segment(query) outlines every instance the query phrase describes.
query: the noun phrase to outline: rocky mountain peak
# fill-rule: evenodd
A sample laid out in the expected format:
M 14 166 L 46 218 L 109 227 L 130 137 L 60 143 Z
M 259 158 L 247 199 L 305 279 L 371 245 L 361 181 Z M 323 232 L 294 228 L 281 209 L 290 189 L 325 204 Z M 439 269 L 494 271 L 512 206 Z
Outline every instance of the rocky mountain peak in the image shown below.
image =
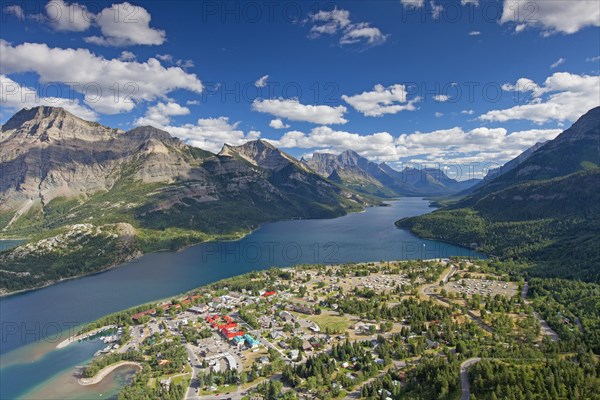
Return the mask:
M 158 140 L 162 142 L 169 143 L 180 143 L 180 140 L 176 138 L 171 136 L 168 132 L 162 130 L 151 126 L 140 126 L 126 132 L 124 136 L 133 140 L 140 141 L 140 142 L 147 141 L 153 139 Z
M 74 115 L 60 107 L 39 106 L 32 108 L 25 108 L 19 111 L 2 126 L 2 132 L 5 140 L 13 136 L 19 140 L 48 142 L 52 142 L 78 139 L 93 142 L 102 140 L 106 140 L 122 132 L 116 129 L 112 129 L 95 122 L 86 121 Z
M 304 170 L 304 165 L 292 157 L 283 152 L 267 141 L 262 139 L 249 141 L 239 146 L 234 146 L 225 144 L 219 155 L 224 156 L 236 156 L 240 157 L 254 165 L 271 170 L 279 170 L 291 164 L 297 165 Z

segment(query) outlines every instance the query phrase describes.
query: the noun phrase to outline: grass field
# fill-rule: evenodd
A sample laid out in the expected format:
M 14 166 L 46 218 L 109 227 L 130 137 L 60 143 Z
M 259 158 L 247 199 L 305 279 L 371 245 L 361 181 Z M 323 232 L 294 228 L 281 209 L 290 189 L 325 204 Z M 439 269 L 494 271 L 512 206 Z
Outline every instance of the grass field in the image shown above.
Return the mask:
M 307 317 L 307 319 L 316 323 L 324 333 L 327 329 L 328 330 L 335 333 L 341 333 L 345 332 L 348 328 L 350 324 L 348 317 L 322 313 L 324 314 L 318 315 L 314 315 Z

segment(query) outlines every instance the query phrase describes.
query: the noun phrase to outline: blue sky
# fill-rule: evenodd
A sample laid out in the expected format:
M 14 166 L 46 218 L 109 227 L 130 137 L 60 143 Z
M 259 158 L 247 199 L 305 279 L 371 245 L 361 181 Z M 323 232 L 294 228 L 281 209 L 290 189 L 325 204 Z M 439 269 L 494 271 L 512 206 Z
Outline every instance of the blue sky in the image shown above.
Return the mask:
M 296 157 L 318 151 L 338 152 L 348 147 L 373 160 L 393 163 L 502 164 L 536 142 L 552 138 L 600 100 L 600 2 L 594 1 L 498 1 L 454 0 L 448 1 L 390 0 L 386 1 L 298 2 L 115 2 L 3 2 L 0 59 L 2 113 L 0 121 L 4 122 L 18 109 L 39 104 L 61 105 L 85 118 L 123 129 L 146 123 L 162 128 L 194 145 L 217 151 L 225 141 L 236 145 L 257 137 L 268 139 Z

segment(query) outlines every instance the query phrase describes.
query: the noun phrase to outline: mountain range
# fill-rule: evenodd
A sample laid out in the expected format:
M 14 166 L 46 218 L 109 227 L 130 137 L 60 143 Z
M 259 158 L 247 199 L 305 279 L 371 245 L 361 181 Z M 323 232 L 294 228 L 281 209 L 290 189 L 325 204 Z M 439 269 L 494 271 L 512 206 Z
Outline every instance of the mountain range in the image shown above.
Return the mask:
M 262 140 L 251 141 L 241 146 L 225 145 L 218 155 L 187 145 L 164 131 L 148 126 L 138 127 L 128 131 L 110 128 L 78 118 L 61 108 L 37 107 L 19 111 L 2 126 L 0 142 L 0 233 L 5 237 L 28 237 L 31 241 L 27 251 L 15 250 L 0 255 L 0 287 L 12 289 L 41 284 L 85 271 L 92 272 L 123 261 L 142 252 L 176 248 L 210 239 L 239 237 L 265 222 L 293 218 L 332 218 L 377 203 L 317 174 L 304 164 Z M 115 250 L 116 257 L 89 257 L 99 253 L 99 245 Z M 51 257 L 48 252 L 62 253 L 62 257 Z
M 441 239 L 473 247 L 500 257 L 531 261 L 535 265 L 530 273 L 546 276 L 566 277 L 599 282 L 600 276 L 600 106 L 589 111 L 553 140 L 537 146 L 516 159 L 498 173 L 485 180 L 459 200 L 430 214 L 401 220 L 396 223 L 398 227 L 407 228 L 424 237 Z
M 264 140 L 252 140 L 240 146 L 224 145 L 218 155 L 186 144 L 166 132 L 146 125 L 125 131 L 86 121 L 60 108 L 38 107 L 19 111 L 3 125 L 0 134 L 0 237 L 27 237 L 26 244 L 0 254 L 0 293 L 44 285 L 68 277 L 95 272 L 151 251 L 172 250 L 207 240 L 238 238 L 265 222 L 293 218 L 330 218 L 379 203 L 380 199 L 404 195 L 427 196 L 453 196 L 448 206 L 427 215 L 397 221 L 396 225 L 426 237 L 441 239 L 473 247 L 495 256 L 531 260 L 537 264 L 531 272 L 598 281 L 600 226 L 600 108 L 591 110 L 551 142 L 539 143 L 499 169 L 491 170 L 483 180 L 456 181 L 437 169 L 394 169 L 384 163 L 376 164 L 350 150 L 340 154 L 314 153 L 312 158 L 298 160 Z
M 427 168 L 405 168 L 400 171 L 394 169 L 384 163 L 379 164 L 372 162 L 353 151 L 347 150 L 338 155 L 326 153 L 314 153 L 310 159 L 303 160 L 309 167 L 322 176 L 332 181 L 340 183 L 359 192 L 384 197 L 413 196 L 436 196 L 453 194 L 463 191 L 476 184 L 480 180 L 472 179 L 464 181 L 459 181 L 449 178 L 441 169 Z

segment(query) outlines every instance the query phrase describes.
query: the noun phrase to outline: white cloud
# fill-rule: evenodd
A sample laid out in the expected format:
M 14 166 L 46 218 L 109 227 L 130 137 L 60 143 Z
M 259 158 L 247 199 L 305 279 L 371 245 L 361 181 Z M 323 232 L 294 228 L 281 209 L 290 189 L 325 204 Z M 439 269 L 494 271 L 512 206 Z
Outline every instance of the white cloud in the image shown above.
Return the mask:
M 0 73 L 5 74 L 31 72 L 39 74 L 41 83 L 54 82 L 63 82 L 78 93 L 87 94 L 85 103 L 100 113 L 112 114 L 129 111 L 135 108 L 136 103 L 156 100 L 177 89 L 183 89 L 198 93 L 202 92 L 202 84 L 195 74 L 190 74 L 177 67 L 164 68 L 157 59 L 151 58 L 144 62 L 128 62 L 117 59 L 106 59 L 93 53 L 86 49 L 75 49 L 49 48 L 46 44 L 24 43 L 17 46 L 13 46 L 0 38 Z
M 151 15 L 147 10 L 139 6 L 126 2 L 118 4 L 114 4 L 110 7 L 104 9 L 95 17 L 95 22 L 99 27 L 103 36 L 92 36 L 84 38 L 85 42 L 106 46 L 152 45 L 159 45 L 164 43 L 166 36 L 165 31 L 156 29 L 150 27 Z
M 46 97 L 40 96 L 34 88 L 23 86 L 4 75 L 0 75 L 0 100 L 1 108 L 13 113 L 23 108 L 30 108 L 38 106 L 45 106 L 60 107 L 64 108 L 75 115 L 86 120 L 94 121 L 98 119 L 98 115 L 92 110 L 79 103 L 78 99 L 72 99 L 53 97 Z
M 350 16 L 350 12 L 336 7 L 331 11 L 327 11 L 321 10 L 311 15 L 311 19 L 314 24 L 311 28 L 309 34 L 309 38 L 317 38 L 324 34 L 333 35 L 351 24 Z
M 139 118 L 134 121 L 134 125 L 140 126 L 151 125 L 160 128 L 166 125 L 170 124 L 172 115 L 173 116 L 189 115 L 190 111 L 187 107 L 184 107 L 174 102 L 164 103 L 160 102 L 155 105 L 148 108 L 144 116 Z
M 471 110 L 463 110 L 462 109 L 461 114 L 469 115 L 473 115 L 474 114 L 474 110 L 470 109 Z
M 249 131 L 246 135 L 239 127 L 239 122 L 229 123 L 229 117 L 223 117 L 200 119 L 194 124 L 188 124 L 177 126 L 165 126 L 161 128 L 191 145 L 214 152 L 219 152 L 224 143 L 235 145 L 240 145 L 250 140 L 254 140 L 259 138 L 261 133 L 257 131 Z
M 405 7 L 410 8 L 422 8 L 424 4 L 424 0 L 401 0 L 401 2 Z
M 156 54 L 155 57 L 156 58 L 161 61 L 167 63 L 172 64 L 173 62 L 173 56 L 170 54 Z
M 331 151 L 340 152 L 349 149 L 355 150 L 366 156 L 375 157 L 382 157 L 389 156 L 390 149 L 394 147 L 394 139 L 392 135 L 386 132 L 382 132 L 369 135 L 363 135 L 342 131 L 337 131 L 325 126 L 320 126 L 312 129 L 308 135 L 299 131 L 291 131 L 286 133 L 278 140 L 272 140 L 274 145 L 285 148 L 327 148 Z
M 174 63 L 178 66 L 185 70 L 191 68 L 193 68 L 195 65 L 193 61 L 194 60 L 185 60 L 179 59 Z
M 200 105 L 200 101 L 198 100 L 188 100 L 187 102 L 186 100 L 186 105 Z
M 434 20 L 438 20 L 444 8 L 441 4 L 437 5 L 436 6 L 435 1 L 431 0 L 433 1 L 430 1 L 430 5 L 432 10 L 432 17 Z
M 129 51 L 122 51 L 119 57 L 119 60 L 124 61 L 132 61 L 136 60 L 136 55 L 133 53 Z
M 253 110 L 263 113 L 267 113 L 279 118 L 284 118 L 294 121 L 301 121 L 324 125 L 335 124 L 344 124 L 348 121 L 342 117 L 347 112 L 347 108 L 343 106 L 334 107 L 323 105 L 306 105 L 302 104 L 296 99 L 280 99 L 270 99 L 266 100 L 258 99 L 253 102 L 252 106 Z
M 82 32 L 90 28 L 95 18 L 95 15 L 89 11 L 85 5 L 81 5 L 77 3 L 67 3 L 62 0 L 52 0 L 47 3 L 44 8 L 45 13 L 43 16 L 39 15 L 34 19 L 36 19 L 47 22 L 54 30 L 68 32 Z
M 85 36 L 84 40 L 88 43 L 104 46 L 155 45 L 163 44 L 166 38 L 165 31 L 150 27 L 151 16 L 149 12 L 142 7 L 125 2 L 112 5 L 101 10 L 96 15 L 83 4 L 75 3 L 68 3 L 63 0 L 50 0 L 44 7 L 44 13 L 29 15 L 30 19 L 46 24 L 56 31 L 69 32 L 82 32 L 87 31 L 93 27 L 99 28 L 101 35 Z M 22 9 L 18 10 L 13 8 L 11 13 L 18 14 L 23 18 L 24 14 Z
M 290 126 L 286 124 L 280 119 L 274 119 L 270 121 L 269 126 L 274 129 L 282 129 L 289 128 Z
M 491 129 L 484 127 L 466 131 L 458 127 L 425 133 L 417 132 L 410 134 L 402 134 L 396 137 L 387 132 L 380 132 L 367 135 L 335 130 L 329 127 L 321 126 L 311 130 L 308 134 L 300 131 L 291 131 L 286 133 L 278 140 L 272 141 L 274 145 L 284 148 L 299 148 L 338 153 L 348 149 L 354 150 L 363 156 L 379 161 L 398 161 L 402 159 L 412 162 L 442 163 L 491 162 L 501 164 L 508 161 L 538 142 L 552 139 L 560 133 L 560 129 L 531 130 L 510 133 L 504 128 Z
M 340 40 L 340 44 L 343 45 L 360 43 L 364 40 L 366 44 L 371 46 L 384 43 L 387 39 L 387 35 L 384 35 L 377 27 L 372 27 L 367 23 L 359 23 L 357 24 L 353 24 L 350 29 L 347 29 Z
M 330 11 L 321 10 L 310 15 L 309 19 L 312 25 L 308 35 L 309 39 L 316 39 L 324 35 L 328 35 L 333 36 L 342 33 L 339 41 L 340 45 L 364 44 L 368 46 L 374 46 L 384 43 L 387 39 L 387 35 L 383 34 L 379 28 L 373 27 L 370 23 L 364 22 L 352 23 L 350 16 L 350 11 L 336 8 Z
M 439 118 L 443 116 L 445 114 L 441 112 L 435 112 L 435 114 L 434 114 L 436 118 Z
M 447 95 L 443 95 L 439 94 L 441 95 L 436 95 L 434 96 L 434 100 L 438 102 L 446 102 L 451 98 Z
M 502 24 L 510 22 L 516 23 L 515 30 L 518 34 L 527 28 L 541 28 L 545 37 L 546 36 L 556 33 L 572 34 L 588 26 L 600 26 L 600 2 L 597 0 L 541 0 L 534 2 L 527 0 L 504 0 L 502 16 L 500 21 Z
M 416 109 L 414 104 L 420 101 L 419 96 L 409 101 L 407 98 L 407 94 L 405 86 L 401 84 L 397 84 L 387 87 L 387 88 L 380 84 L 374 86 L 372 91 L 360 93 L 352 96 L 343 95 L 342 99 L 364 115 L 377 117 L 386 114 L 395 114 L 401 111 L 407 110 L 411 111 Z
M 598 57 L 587 58 L 586 61 L 589 62 L 596 62 L 600 61 L 600 56 L 596 56 Z
M 471 5 L 478 6 L 479 4 L 479 0 L 461 0 L 461 5 Z
M 265 75 L 255 81 L 254 85 L 258 88 L 262 88 L 266 86 L 267 85 L 267 81 L 269 77 L 269 75 Z
M 554 69 L 561 65 L 565 63 L 566 59 L 561 57 L 549 67 L 552 69 Z
M 13 15 L 18 19 L 22 21 L 25 19 L 25 14 L 21 6 L 17 5 L 9 5 L 4 8 L 4 14 L 7 15 Z
M 566 72 L 557 72 L 546 79 L 543 85 L 539 86 L 530 80 L 522 77 L 522 81 L 535 88 L 529 103 L 502 110 L 492 110 L 482 115 L 478 118 L 483 121 L 502 122 L 513 120 L 528 120 L 538 124 L 542 124 L 553 120 L 561 122 L 566 120 L 575 121 L 586 111 L 600 105 L 600 76 L 577 75 Z M 511 85 L 515 90 L 519 90 L 517 82 L 517 88 Z
M 504 91 L 525 92 L 532 92 L 537 93 L 540 89 L 539 85 L 530 79 L 526 78 L 519 78 L 515 84 L 507 83 L 503 84 L 501 87 Z
M 479 31 L 471 31 L 467 34 L 470 36 L 477 36 L 481 35 L 481 32 Z

